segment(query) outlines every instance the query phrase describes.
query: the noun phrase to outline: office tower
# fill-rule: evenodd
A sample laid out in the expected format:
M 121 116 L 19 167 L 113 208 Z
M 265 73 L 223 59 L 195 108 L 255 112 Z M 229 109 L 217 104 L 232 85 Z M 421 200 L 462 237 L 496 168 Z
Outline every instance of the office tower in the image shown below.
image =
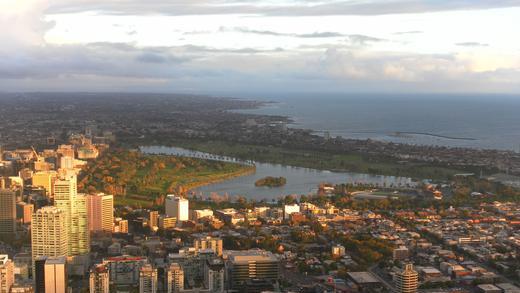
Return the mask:
M 223 242 L 221 238 L 212 237 L 210 236 L 205 236 L 207 237 L 202 237 L 194 239 L 194 247 L 197 251 L 205 249 L 211 249 L 214 251 L 217 256 L 222 256 L 223 250 Z
M 65 213 L 56 207 L 47 206 L 40 209 L 33 213 L 32 222 L 32 231 L 31 235 L 32 251 L 33 260 L 40 256 L 47 256 L 51 257 L 66 256 L 68 255 L 68 231 L 66 227 L 65 217 Z
M 68 229 L 68 235 L 69 241 L 68 246 L 69 252 L 69 256 L 83 255 L 88 253 L 90 250 L 90 239 L 87 212 L 87 201 L 85 195 L 78 195 L 76 184 L 77 179 L 75 175 L 69 175 L 61 178 L 56 181 L 54 187 L 54 205 L 62 210 L 65 215 L 65 222 Z
M 22 224 L 27 224 L 31 223 L 32 214 L 34 210 L 34 205 L 23 202 L 18 202 L 16 206 L 17 219 L 19 219 Z
M 49 257 L 45 262 L 44 268 L 45 288 L 45 293 L 62 293 L 67 292 L 68 283 L 67 276 L 66 263 L 66 259 L 65 255 L 60 257 Z
M 142 266 L 140 270 L 139 277 L 139 292 L 142 293 L 156 293 L 157 291 L 157 270 L 153 268 L 151 264 L 147 264 L 143 266 Z
M 404 270 L 396 275 L 395 283 L 396 283 L 397 292 L 402 293 L 413 293 L 417 292 L 418 284 L 418 274 L 413 268 L 413 264 L 406 264 Z
M 166 214 L 171 217 L 175 217 L 179 223 L 183 221 L 189 220 L 189 201 L 181 197 L 173 195 L 169 195 L 166 197 L 165 206 Z
M 0 189 L 0 234 L 12 234 L 16 232 L 16 193 L 14 190 L 6 189 Z
M 92 232 L 112 232 L 114 219 L 113 214 L 114 207 L 113 195 L 107 195 L 100 193 L 102 194 L 91 195 L 87 195 L 87 206 L 88 214 L 89 230 Z
M 90 271 L 89 282 L 90 293 L 109 293 L 109 275 L 108 268 L 103 264 L 98 264 Z
M 176 263 L 172 263 L 168 269 L 167 274 L 167 292 L 170 293 L 176 293 L 180 292 L 185 289 L 184 288 L 184 272 L 180 265 Z
M 56 171 L 41 171 L 33 174 L 32 181 L 32 185 L 35 186 L 43 187 L 45 189 L 46 195 L 47 197 L 51 198 L 53 197 L 54 183 L 57 177 L 57 175 Z
M 272 253 L 262 250 L 256 250 L 239 251 L 231 251 L 228 256 L 226 267 L 229 279 L 228 283 L 232 289 L 238 290 L 243 289 L 247 282 L 256 279 L 264 280 L 270 282 L 276 282 L 279 278 L 279 264 L 277 259 Z
M 225 277 L 224 262 L 220 259 L 207 259 L 205 267 L 204 280 L 205 286 L 210 292 L 217 293 L 221 293 L 225 291 L 224 283 Z
M 45 264 L 47 257 L 45 256 L 39 256 L 34 259 L 33 270 L 34 288 L 36 293 L 45 293 Z
M 158 226 L 158 219 L 159 215 L 158 211 L 150 211 L 149 214 L 149 226 L 152 230 L 157 228 Z
M 13 286 L 14 282 L 14 265 L 13 261 L 8 258 L 8 255 L 0 255 L 0 293 L 10 293 L 11 287 Z

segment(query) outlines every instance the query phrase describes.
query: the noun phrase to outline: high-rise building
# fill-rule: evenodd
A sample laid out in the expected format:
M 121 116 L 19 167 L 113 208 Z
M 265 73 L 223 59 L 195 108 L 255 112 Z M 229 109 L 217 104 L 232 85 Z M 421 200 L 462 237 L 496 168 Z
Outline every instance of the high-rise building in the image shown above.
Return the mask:
M 32 254 L 33 260 L 41 256 L 55 257 L 68 255 L 68 229 L 66 228 L 65 213 L 57 207 L 46 206 L 39 209 L 33 214 L 31 232 Z
M 397 291 L 399 293 L 416 293 L 418 288 L 418 272 L 413 269 L 413 264 L 406 264 L 404 270 L 399 273 L 395 275 L 395 280 Z
M 22 224 L 27 224 L 31 223 L 32 214 L 34 210 L 34 205 L 32 204 L 27 203 L 23 202 L 18 202 L 16 206 L 17 219 L 19 219 Z
M 147 264 L 143 266 L 142 266 L 140 270 L 139 279 L 139 292 L 142 293 L 156 293 L 157 291 L 157 270 L 153 268 L 151 264 Z
M 89 285 L 90 293 L 109 293 L 110 288 L 109 287 L 109 275 L 108 268 L 103 264 L 99 264 L 91 269 L 89 279 Z
M 177 218 L 178 223 L 189 220 L 189 201 L 186 199 L 179 196 L 171 195 L 167 195 L 165 202 L 165 211 L 168 216 Z
M 33 270 L 34 288 L 36 293 L 45 293 L 45 262 L 47 258 L 46 256 L 39 256 L 34 259 Z
M 8 189 L 0 189 L 0 234 L 11 234 L 16 232 L 16 191 Z
M 238 290 L 243 289 L 247 282 L 253 280 L 264 280 L 270 282 L 276 282 L 279 278 L 279 263 L 275 256 L 271 253 L 263 250 L 251 249 L 253 250 L 239 251 L 230 251 L 228 254 L 228 259 L 226 263 L 227 276 L 229 277 L 228 283 L 231 289 Z
M 32 185 L 35 186 L 43 187 L 45 190 L 47 198 L 48 197 L 52 198 L 53 196 L 54 187 L 54 183 L 57 177 L 57 172 L 55 171 L 41 171 L 33 174 L 32 181 Z
M 198 252 L 198 250 L 207 249 L 212 249 L 215 253 L 218 256 L 222 256 L 223 250 L 223 242 L 221 238 L 211 237 L 212 236 L 207 236 L 205 237 L 200 237 L 195 239 L 194 242 L 194 247 Z
M 114 219 L 113 214 L 114 206 L 113 195 L 97 194 L 95 195 L 87 195 L 87 206 L 88 214 L 89 230 L 92 232 L 112 232 Z
M 158 211 L 150 211 L 149 214 L 149 226 L 152 230 L 157 228 L 158 226 L 158 219 L 159 215 Z
M 182 268 L 179 264 L 175 263 L 172 263 L 168 269 L 167 274 L 167 292 L 170 293 L 176 293 L 180 292 L 185 289 L 184 288 L 184 272 Z
M 45 293 L 63 293 L 68 291 L 68 285 L 66 263 L 66 257 L 62 256 L 60 257 L 49 257 L 45 262 L 44 268 L 45 288 Z
M 205 267 L 204 280 L 205 286 L 210 292 L 217 293 L 223 293 L 225 289 L 225 275 L 224 264 L 221 259 L 208 259 L 206 262 Z
M 8 258 L 8 255 L 0 255 L 0 293 L 10 293 L 11 287 L 13 286 L 14 282 L 14 265 L 13 261 Z
M 87 254 L 90 250 L 90 239 L 87 212 L 87 204 L 86 195 L 77 195 L 77 179 L 75 175 L 69 175 L 61 178 L 55 182 L 54 189 L 54 205 L 62 210 L 65 215 L 65 222 L 68 229 L 68 247 L 70 256 L 82 255 Z

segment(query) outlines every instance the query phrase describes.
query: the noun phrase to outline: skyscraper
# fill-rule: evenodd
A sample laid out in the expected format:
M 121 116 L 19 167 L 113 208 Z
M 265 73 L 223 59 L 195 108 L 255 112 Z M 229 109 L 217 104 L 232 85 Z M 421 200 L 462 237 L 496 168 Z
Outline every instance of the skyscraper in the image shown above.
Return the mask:
M 46 206 L 33 213 L 32 222 L 31 240 L 32 246 L 32 254 L 33 260 L 40 256 L 47 256 L 51 257 L 64 256 L 68 256 L 68 229 L 66 228 L 65 213 L 57 207 Z
M 16 232 L 16 191 L 8 189 L 0 189 L 0 234 L 11 234 Z
M 151 264 L 147 264 L 143 266 L 142 266 L 140 270 L 139 279 L 139 292 L 142 293 L 156 293 L 157 291 L 157 270 L 153 268 Z
M 62 293 L 67 292 L 68 283 L 67 276 L 66 261 L 66 257 L 63 256 L 59 257 L 49 257 L 45 262 L 44 268 L 45 284 L 45 293 Z
M 172 263 L 168 269 L 167 274 L 167 292 L 170 293 L 176 293 L 180 292 L 185 289 L 184 288 L 184 272 L 180 265 L 176 263 Z
M 8 258 L 8 255 L 0 255 L 0 293 L 10 293 L 11 287 L 13 286 L 14 282 L 14 265 L 13 261 Z
M 418 274 L 413 268 L 413 264 L 409 263 L 410 264 L 406 264 L 404 270 L 396 275 L 395 283 L 396 283 L 397 292 L 402 293 L 416 293 L 418 286 Z
M 73 256 L 87 254 L 90 250 L 90 237 L 88 228 L 87 205 L 86 195 L 77 195 L 77 190 L 76 183 L 77 179 L 75 175 L 69 175 L 61 178 L 55 182 L 54 189 L 54 205 L 62 210 L 65 215 L 65 221 L 68 232 L 68 241 L 69 256 Z
M 89 285 L 90 293 L 109 293 L 109 275 L 108 268 L 103 264 L 99 264 L 94 267 L 90 272 L 89 281 Z
M 177 218 L 178 223 L 189 220 L 189 201 L 186 199 L 179 196 L 171 195 L 167 195 L 165 203 L 165 211 L 168 216 L 175 217 Z
M 113 215 L 114 203 L 113 199 L 113 195 L 107 195 L 100 193 L 102 194 L 91 195 L 87 195 L 87 206 L 88 214 L 89 230 L 92 232 L 112 232 L 114 219 Z

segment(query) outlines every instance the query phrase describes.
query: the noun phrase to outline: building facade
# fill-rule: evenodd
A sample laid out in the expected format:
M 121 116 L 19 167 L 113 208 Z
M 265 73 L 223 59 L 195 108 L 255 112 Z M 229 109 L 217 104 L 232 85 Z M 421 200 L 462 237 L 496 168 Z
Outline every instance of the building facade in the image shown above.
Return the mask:
M 139 279 L 139 292 L 142 293 L 156 293 L 157 291 L 157 269 L 153 268 L 151 264 L 147 264 L 143 266 L 142 266 L 140 270 Z
M 90 249 L 90 237 L 88 224 L 87 207 L 87 197 L 84 195 L 77 195 L 77 179 L 75 175 L 69 175 L 61 178 L 55 182 L 54 189 L 54 205 L 62 210 L 65 215 L 65 221 L 68 232 L 68 247 L 70 256 L 83 255 L 89 253 Z
M 414 270 L 414 269 L 412 264 L 406 264 L 404 270 L 396 275 L 395 281 L 397 290 L 400 293 L 416 293 L 418 288 L 418 272 Z
M 180 292 L 185 289 L 184 288 L 184 272 L 180 265 L 176 263 L 172 263 L 168 268 L 166 282 L 167 280 L 167 292 L 170 293 L 176 293 Z
M 66 228 L 65 213 L 57 207 L 47 206 L 40 209 L 33 213 L 32 222 L 31 233 L 32 255 L 33 261 L 40 256 L 47 256 L 51 257 L 66 256 L 68 255 L 68 245 L 69 241 L 68 234 L 68 229 Z
M 8 258 L 8 255 L 0 255 L 0 293 L 10 293 L 10 291 L 14 283 L 14 265 L 13 261 Z
M 62 256 L 63 257 L 49 257 L 45 262 L 44 269 L 45 289 L 45 293 L 60 293 L 67 292 L 68 285 L 67 274 L 66 261 L 67 263 L 66 257 Z
M 113 215 L 114 205 L 113 195 L 98 194 L 94 195 L 87 195 L 87 209 L 89 228 L 90 232 L 112 232 L 114 219 Z
M 186 199 L 179 196 L 171 195 L 167 195 L 165 202 L 165 211 L 168 216 L 177 218 L 177 221 L 181 222 L 189 220 L 189 201 Z
M 108 269 L 104 264 L 99 264 L 92 268 L 90 272 L 89 279 L 89 287 L 90 293 L 110 293 L 109 280 L 109 274 Z
M 0 189 L 0 234 L 12 234 L 16 232 L 16 191 L 8 189 Z

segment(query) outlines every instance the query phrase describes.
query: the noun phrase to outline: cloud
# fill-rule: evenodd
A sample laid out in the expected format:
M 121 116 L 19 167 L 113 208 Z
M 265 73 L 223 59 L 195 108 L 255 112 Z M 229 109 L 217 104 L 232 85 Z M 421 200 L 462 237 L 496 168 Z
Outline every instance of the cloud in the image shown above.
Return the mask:
M 487 47 L 490 45 L 486 43 L 472 42 L 462 42 L 460 43 L 459 43 L 454 44 L 458 46 L 469 47 Z
M 396 32 L 393 34 L 398 35 L 406 35 L 415 34 L 419 34 L 423 33 L 423 31 L 415 30 L 414 31 L 410 31 Z
M 233 28 L 225 27 L 220 27 L 219 32 L 238 32 L 246 34 L 252 34 L 272 36 L 288 37 L 303 38 L 333 38 L 344 37 L 349 36 L 338 32 L 316 32 L 303 34 L 289 33 L 284 33 L 266 30 L 259 30 L 251 29 L 243 27 L 231 27 Z
M 516 0 L 461 0 L 439 1 L 407 0 L 366 0 L 352 1 L 322 0 L 266 1 L 244 0 L 227 1 L 221 0 L 179 0 L 175 1 L 157 0 L 142 1 L 138 0 L 120 0 L 116 1 L 96 0 L 53 0 L 48 13 L 66 13 L 92 11 L 123 15 L 142 15 L 146 14 L 179 15 L 228 14 L 248 14 L 286 16 L 333 15 L 374 15 L 416 13 L 459 10 L 473 10 L 512 7 L 520 7 L 520 1 Z

